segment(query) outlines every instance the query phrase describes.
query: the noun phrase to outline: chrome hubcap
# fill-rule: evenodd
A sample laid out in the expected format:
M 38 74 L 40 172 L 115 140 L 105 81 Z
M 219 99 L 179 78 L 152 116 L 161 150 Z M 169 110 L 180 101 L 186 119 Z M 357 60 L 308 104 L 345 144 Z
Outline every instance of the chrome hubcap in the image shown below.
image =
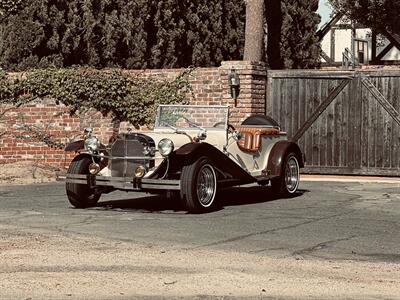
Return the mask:
M 297 190 L 299 183 L 299 167 L 297 159 L 293 156 L 290 156 L 286 164 L 285 173 L 285 182 L 287 190 L 289 193 L 293 193 Z
M 210 165 L 206 164 L 200 169 L 197 182 L 197 193 L 200 204 L 204 207 L 210 207 L 215 197 L 216 185 L 216 177 L 214 169 Z

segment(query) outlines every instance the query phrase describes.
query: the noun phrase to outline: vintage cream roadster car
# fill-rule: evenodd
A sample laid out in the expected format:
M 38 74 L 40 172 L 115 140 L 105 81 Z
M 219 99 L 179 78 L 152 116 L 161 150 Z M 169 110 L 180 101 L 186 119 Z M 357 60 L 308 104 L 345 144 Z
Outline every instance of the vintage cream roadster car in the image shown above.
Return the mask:
M 283 196 L 289 196 L 295 193 L 299 184 L 299 170 L 304 164 L 303 155 L 297 144 L 287 140 L 286 135 L 274 120 L 266 116 L 260 115 L 251 116 L 244 121 L 241 126 L 236 128 L 229 123 L 229 106 L 161 105 L 158 109 L 153 131 L 121 133 L 109 146 L 102 145 L 90 128 L 85 130 L 85 139 L 71 143 L 64 150 L 78 153 L 72 161 L 66 174 L 66 190 L 69 201 L 74 207 L 83 208 L 96 205 L 101 195 L 115 190 L 136 191 L 174 195 L 181 199 L 187 211 L 197 213 L 213 210 L 218 189 L 226 187 L 255 183 L 262 185 L 271 185 L 271 190 Z

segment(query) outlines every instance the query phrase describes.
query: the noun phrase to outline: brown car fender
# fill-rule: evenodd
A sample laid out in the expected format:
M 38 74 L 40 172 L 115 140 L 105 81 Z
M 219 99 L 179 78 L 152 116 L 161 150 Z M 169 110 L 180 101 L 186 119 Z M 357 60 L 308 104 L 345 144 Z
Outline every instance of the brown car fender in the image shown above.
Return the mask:
M 64 149 L 64 151 L 68 152 L 72 152 L 72 151 L 76 152 L 84 149 L 84 140 L 79 140 L 68 144 Z
M 69 152 L 77 152 L 81 153 L 75 157 L 78 157 L 81 155 L 87 155 L 91 157 L 96 157 L 89 154 L 84 148 L 84 140 L 78 140 L 67 145 L 64 149 L 64 151 Z M 109 159 L 104 157 L 97 156 L 97 158 L 95 158 L 95 161 L 100 164 L 101 169 L 102 169 L 108 165 L 108 163 Z M 102 154 L 108 155 L 108 151 L 101 151 Z M 105 149 L 105 147 L 103 144 L 99 144 L 101 149 Z
M 84 150 L 84 140 L 79 140 L 68 144 L 64 149 L 64 151 L 69 152 L 73 152 L 71 151 L 78 152 L 80 150 Z M 107 147 L 104 146 L 106 145 L 100 144 L 100 150 L 102 150 L 104 152 L 103 150 Z
M 285 157 L 291 152 L 295 154 L 298 160 L 300 168 L 304 167 L 304 158 L 299 146 L 295 143 L 287 140 L 283 140 L 276 143 L 271 150 L 268 160 L 266 172 L 268 175 L 277 176 L 281 176 L 282 172 L 283 164 Z
M 204 142 L 200 143 L 189 143 L 184 145 L 175 151 L 173 156 L 171 156 L 171 165 L 175 165 L 179 168 L 193 163 L 199 158 L 204 156 L 208 158 L 213 163 L 215 167 L 231 175 L 233 178 L 242 180 L 242 181 L 247 183 L 254 182 L 255 178 L 249 174 L 233 161 L 225 154 L 210 144 Z

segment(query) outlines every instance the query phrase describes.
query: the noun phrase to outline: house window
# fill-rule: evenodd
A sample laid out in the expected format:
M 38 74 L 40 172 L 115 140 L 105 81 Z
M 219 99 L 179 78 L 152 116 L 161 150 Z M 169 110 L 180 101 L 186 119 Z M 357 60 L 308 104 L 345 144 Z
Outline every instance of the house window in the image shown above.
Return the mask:
M 360 64 L 364 64 L 365 62 L 365 42 L 363 41 L 357 41 L 357 48 L 358 60 Z

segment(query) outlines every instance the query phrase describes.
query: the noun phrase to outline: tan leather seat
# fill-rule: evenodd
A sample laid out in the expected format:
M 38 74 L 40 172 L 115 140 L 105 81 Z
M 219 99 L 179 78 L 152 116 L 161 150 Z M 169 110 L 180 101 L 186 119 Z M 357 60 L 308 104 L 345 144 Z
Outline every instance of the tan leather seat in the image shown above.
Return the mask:
M 251 152 L 256 152 L 260 150 L 261 146 L 261 140 L 262 135 L 277 135 L 281 132 L 279 129 L 271 127 L 257 127 L 245 126 L 241 126 L 236 129 L 241 133 L 242 137 L 237 142 L 238 146 L 242 151 Z

